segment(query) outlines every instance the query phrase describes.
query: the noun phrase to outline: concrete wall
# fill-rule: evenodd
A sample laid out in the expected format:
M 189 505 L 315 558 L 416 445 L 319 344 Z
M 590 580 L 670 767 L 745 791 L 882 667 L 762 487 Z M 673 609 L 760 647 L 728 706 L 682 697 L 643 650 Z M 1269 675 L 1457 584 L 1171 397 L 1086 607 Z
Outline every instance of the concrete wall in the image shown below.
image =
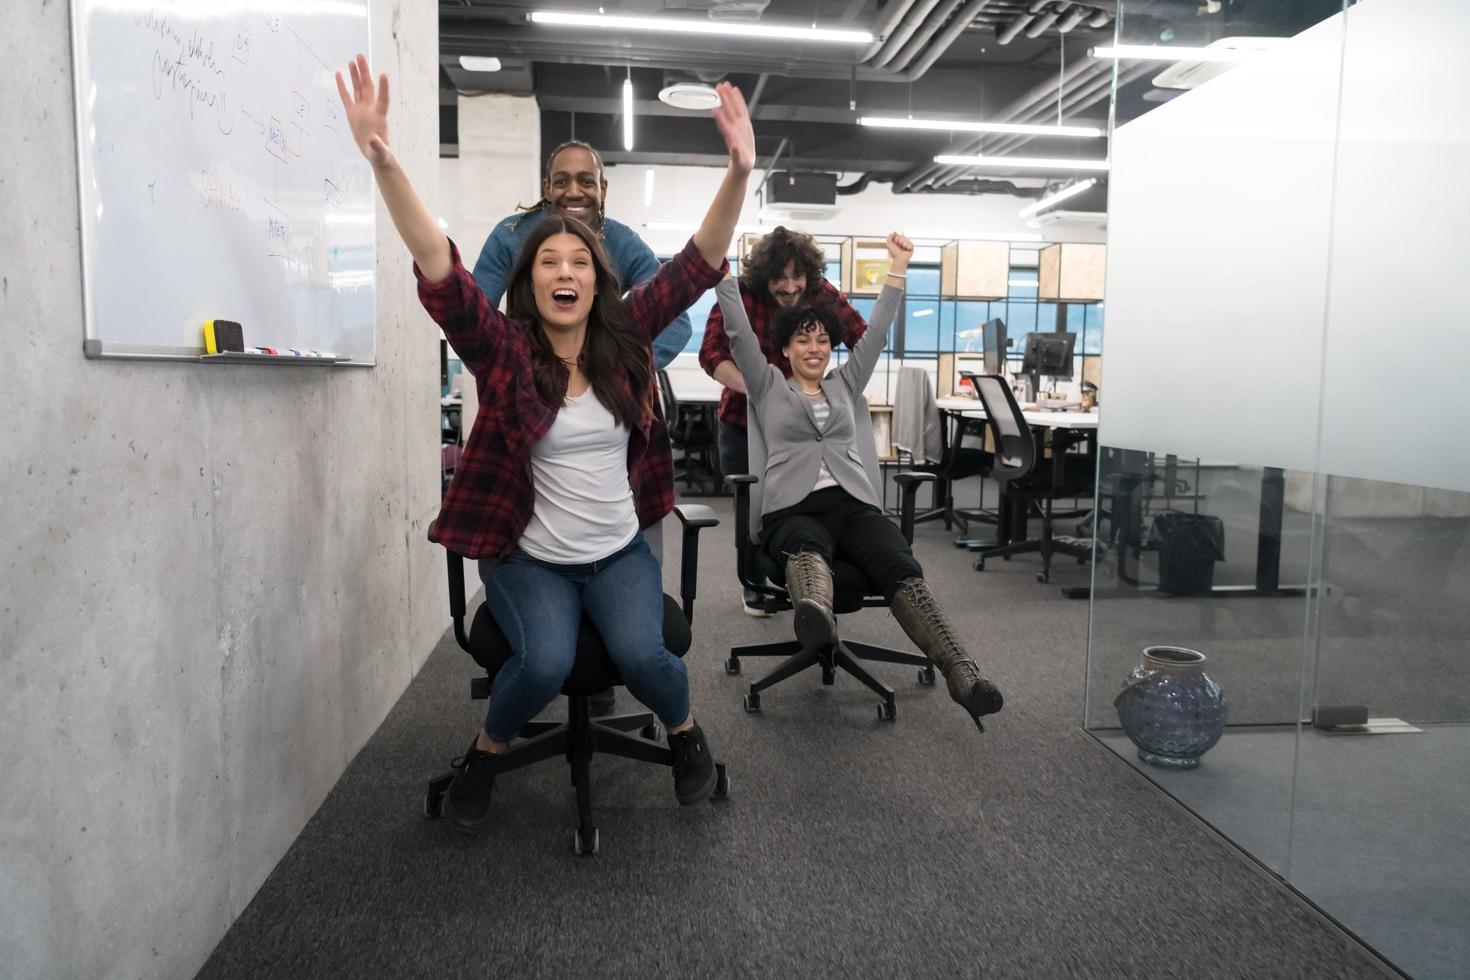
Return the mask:
M 0 690 L 5 691 L 0 730 L 0 962 L 7 977 L 191 977 L 409 682 L 446 622 L 441 559 L 423 535 L 437 507 L 437 330 L 415 302 L 407 255 L 379 207 L 378 365 L 375 369 L 213 368 L 193 364 L 84 361 L 68 4 L 26 3 L 13 9 L 0 49 L 9 84 L 0 87 L 0 132 L 6 133 L 0 189 L 8 230 L 0 241 L 0 418 L 4 419 L 0 476 Z M 372 64 L 394 77 L 393 143 L 431 204 L 437 182 L 436 7 L 432 0 L 376 0 Z

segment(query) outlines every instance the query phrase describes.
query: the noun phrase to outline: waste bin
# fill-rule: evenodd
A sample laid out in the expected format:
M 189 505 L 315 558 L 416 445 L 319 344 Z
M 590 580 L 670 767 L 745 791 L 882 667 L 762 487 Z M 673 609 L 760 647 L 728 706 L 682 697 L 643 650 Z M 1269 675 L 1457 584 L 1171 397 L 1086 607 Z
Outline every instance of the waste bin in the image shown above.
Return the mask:
M 1224 559 L 1224 532 L 1222 519 L 1214 516 L 1180 512 L 1166 512 L 1154 516 L 1147 543 L 1159 552 L 1159 589 L 1165 593 L 1184 596 L 1205 594 L 1212 588 L 1215 563 Z

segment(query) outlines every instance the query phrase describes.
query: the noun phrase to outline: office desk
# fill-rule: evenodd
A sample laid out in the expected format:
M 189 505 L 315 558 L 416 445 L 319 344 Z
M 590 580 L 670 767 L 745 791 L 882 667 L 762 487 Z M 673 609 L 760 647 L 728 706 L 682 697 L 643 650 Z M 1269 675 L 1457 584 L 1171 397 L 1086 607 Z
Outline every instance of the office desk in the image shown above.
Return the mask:
M 1054 457 L 1080 443 L 1087 443 L 1091 454 L 1095 455 L 1099 413 L 1092 411 L 1031 409 L 1022 411 L 1023 420 L 1031 429 L 1051 431 Z M 1024 508 L 1013 507 L 1002 483 L 996 517 L 997 532 L 995 544 L 1007 544 L 1025 539 L 1027 522 Z M 936 400 L 942 415 L 983 419 L 987 416 L 978 398 L 948 397 Z M 976 540 L 955 542 L 978 551 L 993 544 Z M 1053 467 L 1053 478 L 1059 488 L 1064 475 L 1064 468 L 1058 461 Z M 949 426 L 947 421 L 942 430 L 948 439 Z M 947 499 L 953 495 L 946 493 Z

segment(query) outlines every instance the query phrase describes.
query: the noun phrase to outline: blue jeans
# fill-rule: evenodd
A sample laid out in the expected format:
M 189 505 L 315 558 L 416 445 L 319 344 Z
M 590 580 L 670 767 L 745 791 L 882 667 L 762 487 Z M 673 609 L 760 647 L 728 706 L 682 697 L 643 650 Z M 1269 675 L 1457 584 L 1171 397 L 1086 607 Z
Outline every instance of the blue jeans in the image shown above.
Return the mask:
M 558 695 L 573 666 L 580 623 L 585 613 L 598 631 L 629 692 L 669 726 L 681 725 L 689 715 L 688 681 L 684 663 L 664 648 L 662 574 L 641 533 L 619 552 L 597 562 L 564 566 L 536 559 L 518 548 L 500 564 L 479 564 L 490 612 L 514 652 L 496 675 L 484 725 L 487 736 L 498 742 L 509 742 Z

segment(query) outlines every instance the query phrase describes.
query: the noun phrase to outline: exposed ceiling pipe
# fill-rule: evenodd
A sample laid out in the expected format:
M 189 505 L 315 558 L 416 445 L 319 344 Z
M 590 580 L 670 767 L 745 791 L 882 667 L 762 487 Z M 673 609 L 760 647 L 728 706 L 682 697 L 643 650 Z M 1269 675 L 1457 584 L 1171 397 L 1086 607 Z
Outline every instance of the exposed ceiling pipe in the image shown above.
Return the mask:
M 1026 12 L 997 34 L 997 42 L 1001 45 L 1007 45 L 1024 29 L 1047 4 L 1050 0 L 1033 0 Z
M 1027 38 L 1034 38 L 1038 37 L 1055 24 L 1070 3 L 1063 2 L 1044 12 L 1027 27 L 1024 33 Z
M 930 47 L 928 51 L 915 63 L 907 67 L 905 74 L 916 79 L 923 76 L 929 69 L 952 45 L 955 41 L 986 7 L 991 0 L 973 0 L 954 18 L 950 25 Z
M 1098 11 L 1088 22 L 1088 26 L 1092 28 L 1102 28 L 1112 21 L 1112 15 L 1105 11 Z
M 869 68 L 882 68 L 887 66 L 915 33 L 941 0 L 920 0 L 919 4 L 893 31 L 883 44 L 879 53 L 867 62 Z
M 888 10 L 872 29 L 874 34 L 878 39 L 866 49 L 859 58 L 859 62 L 865 62 L 875 56 L 884 47 L 888 37 L 897 25 L 908 13 L 917 0 L 894 0 L 889 6 Z
M 1088 8 L 1081 6 L 1076 6 L 1057 24 L 1057 31 L 1062 34 L 1068 33 L 1079 25 L 1091 12 Z
M 888 67 L 896 71 L 905 70 L 918 53 L 927 45 L 947 22 L 963 0 L 948 0 L 931 14 L 926 22 L 902 48 Z

